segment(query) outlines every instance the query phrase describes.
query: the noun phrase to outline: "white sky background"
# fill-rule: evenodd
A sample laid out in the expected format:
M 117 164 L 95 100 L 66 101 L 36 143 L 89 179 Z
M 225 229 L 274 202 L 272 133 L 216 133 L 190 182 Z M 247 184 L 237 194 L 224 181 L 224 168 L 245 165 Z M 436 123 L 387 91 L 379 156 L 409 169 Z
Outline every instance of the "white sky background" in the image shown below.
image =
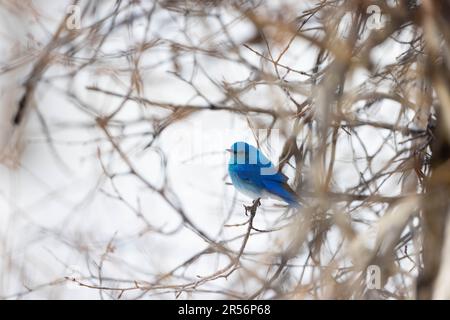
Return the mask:
M 152 280 L 155 275 L 166 272 L 206 247 L 205 242 L 185 227 L 174 235 L 165 236 L 145 231 L 145 226 L 128 207 L 105 194 L 113 192 L 110 181 L 103 176 L 96 150 L 102 150 L 103 160 L 110 172 L 120 173 L 126 169 L 118 157 L 108 155 L 110 145 L 97 140 L 104 139 L 104 134 L 93 126 L 92 118 L 82 113 L 59 89 L 66 89 L 69 83 L 51 78 L 66 72 L 70 67 L 53 66 L 44 74 L 50 83 L 41 83 L 35 95 L 39 109 L 46 118 L 61 162 L 57 160 L 49 147 L 35 112 L 30 113 L 22 139 L 23 152 L 20 156 L 20 165 L 15 169 L 0 163 L 0 297 L 8 297 L 71 275 L 69 265 L 78 270 L 82 278 L 95 269 L 109 241 L 114 237 L 114 252 L 110 253 L 103 266 L 103 277 L 141 281 Z M 223 111 L 204 112 L 194 115 L 172 126 L 157 139 L 155 146 L 166 153 L 168 180 L 191 220 L 211 237 L 215 238 L 228 214 L 233 214 L 229 224 L 245 222 L 242 204 L 251 200 L 234 192 L 234 187 L 226 185 L 227 155 L 224 150 L 236 141 L 255 142 L 244 117 Z M 20 19 L 13 19 L 3 6 L 0 10 L 3 31 L 0 35 L 1 67 L 34 51 L 26 49 L 27 37 L 34 38 L 35 44 L 28 40 L 29 46 L 38 49 L 49 40 L 49 35 L 63 16 L 68 2 L 31 1 L 42 17 L 43 26 L 32 21 L 30 12 L 16 12 Z M 146 71 L 145 67 L 170 58 L 167 44 L 163 41 L 160 45 L 147 51 L 141 63 L 145 86 L 142 94 L 150 100 L 180 104 L 205 104 L 191 88 L 169 72 L 174 68 L 169 62 Z M 125 73 L 113 75 L 106 70 L 127 66 L 127 60 L 103 59 L 104 66 L 89 67 L 77 75 L 71 87 L 82 99 L 104 115 L 118 106 L 122 100 L 87 90 L 85 86 L 94 86 L 126 94 L 127 89 L 119 82 L 128 83 L 130 77 Z M 144 216 L 155 226 L 170 232 L 179 226 L 180 218 L 158 195 L 150 191 L 131 175 L 114 180 L 123 197 L 135 207 L 139 201 Z M 136 136 L 122 141 L 121 145 L 145 177 L 158 186 L 163 181 L 161 159 L 153 149 L 144 149 L 151 137 Z M 31 68 L 29 63 L 22 68 L 0 75 L 2 114 L 2 148 L 11 140 L 7 122 L 20 98 L 20 86 Z M 215 81 L 241 81 L 250 77 L 249 70 L 235 63 L 227 62 L 198 54 L 196 59 Z M 348 138 L 340 138 L 334 180 L 337 190 L 344 190 L 358 182 Z M 154 37 L 186 42 L 185 37 L 178 31 L 183 22 L 178 15 L 160 9 L 154 16 L 150 34 Z M 100 298 L 98 290 L 63 284 L 46 286 L 22 296 L 28 298 Z M 284 94 L 269 87 L 259 87 L 247 93 L 245 100 L 255 106 L 271 108 L 292 108 Z M 282 63 L 307 72 L 313 66 L 317 51 L 305 42 L 296 39 Z M 102 50 L 105 55 L 118 53 L 141 39 L 144 26 L 138 24 L 131 30 L 123 29 L 109 38 Z M 206 44 L 200 40 L 210 37 L 206 43 L 216 47 L 224 38 L 214 33 L 221 28 L 216 22 L 206 26 L 198 19 L 191 19 L 190 37 L 198 44 Z M 275 252 L 285 239 L 285 232 L 252 236 L 246 251 L 268 253 Z M 265 200 L 254 222 L 258 228 L 267 229 L 283 212 L 276 201 Z M 184 274 L 189 278 L 212 273 L 228 261 L 205 256 Z M 157 116 L 164 113 L 129 102 L 116 119 L 134 119 L 142 115 Z M 358 129 L 370 154 L 383 143 L 382 131 L 365 127 Z M 394 123 L 399 107 L 392 103 L 381 103 L 370 116 L 382 121 Z M 212 102 L 224 97 L 198 69 L 194 81 Z M 241 42 L 253 34 L 248 23 L 237 21 L 230 30 L 234 41 Z M 217 280 L 203 289 L 233 288 L 242 292 L 238 271 L 227 280 Z M 377 49 L 380 62 L 386 63 L 390 56 L 395 57 L 399 49 L 394 46 Z M 263 148 L 267 155 L 276 162 L 284 141 Z M 192 70 L 192 53 L 180 61 L 183 67 L 182 76 L 190 77 Z M 243 228 L 226 228 L 220 238 L 225 239 L 244 233 Z M 148 124 L 142 123 L 127 127 L 125 133 L 150 131 Z M 380 157 L 374 160 L 374 167 L 381 166 L 390 155 L 388 144 Z M 221 298 L 216 294 L 207 293 L 191 295 L 184 293 L 181 298 Z M 259 57 L 242 47 L 246 57 L 257 65 L 261 63 Z M 390 183 L 382 188 L 389 195 L 399 190 L 397 185 Z M 364 81 L 364 71 L 354 73 L 355 84 Z M 153 296 L 157 298 L 174 298 L 174 292 Z M 243 291 L 252 292 L 259 287 L 255 282 Z M 140 292 L 124 293 L 123 298 L 133 298 Z M 274 6 L 298 2 L 294 1 L 277 1 Z M 256 44 L 253 49 L 263 52 L 265 48 Z M 229 21 L 235 18 L 228 12 L 224 16 Z M 235 195 L 239 201 L 231 208 Z M 285 125 L 277 123 L 278 128 L 285 129 Z M 299 257 L 298 262 L 303 263 L 305 257 Z M 241 242 L 234 242 L 237 250 Z M 82 26 L 90 22 L 82 20 Z

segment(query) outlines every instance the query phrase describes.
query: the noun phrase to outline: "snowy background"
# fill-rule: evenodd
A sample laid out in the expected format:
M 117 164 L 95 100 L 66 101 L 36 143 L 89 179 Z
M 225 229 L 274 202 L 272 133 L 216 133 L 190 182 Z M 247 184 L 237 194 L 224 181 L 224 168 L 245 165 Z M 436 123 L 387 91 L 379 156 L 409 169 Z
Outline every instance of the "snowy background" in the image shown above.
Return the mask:
M 50 63 L 41 77 L 35 91 L 31 109 L 20 126 L 14 126 L 11 121 L 24 90 L 23 84 L 67 12 L 69 1 L 5 1 L 0 6 L 1 35 L 0 196 L 0 298 L 80 298 L 84 299 L 183 298 L 242 298 L 252 294 L 261 286 L 262 280 L 274 273 L 273 264 L 278 253 L 289 244 L 293 232 L 287 227 L 273 232 L 256 232 L 250 238 L 239 268 L 227 278 L 221 278 L 183 290 L 173 287 L 211 275 L 228 264 L 226 254 L 204 253 L 197 261 L 166 276 L 169 272 L 208 247 L 208 243 L 184 223 L 180 215 L 160 195 L 134 176 L 96 122 L 96 117 L 106 116 L 121 108 L 108 125 L 109 132 L 142 176 L 156 188 L 166 187 L 168 196 L 181 209 L 196 227 L 216 242 L 237 238 L 226 243 L 226 248 L 238 252 L 247 226 L 224 226 L 244 223 L 247 219 L 242 204 L 251 204 L 251 199 L 237 193 L 229 183 L 226 149 L 236 140 L 256 144 L 255 131 L 265 135 L 272 119 L 267 115 L 208 109 L 210 103 L 220 104 L 227 96 L 224 87 L 242 88 L 250 81 L 262 82 L 239 93 L 239 100 L 253 107 L 295 113 L 295 106 L 281 87 L 261 78 L 248 64 L 274 75 L 273 66 L 241 43 L 266 56 L 268 50 L 263 40 L 252 44 L 250 40 L 259 32 L 233 5 L 211 6 L 208 16 L 173 9 L 162 1 L 120 2 L 114 31 L 109 30 L 111 19 L 99 26 L 98 35 L 107 35 L 97 53 L 96 48 L 102 40 L 88 35 L 92 25 L 114 10 L 116 1 L 96 3 L 96 10 L 81 14 L 81 35 L 53 50 Z M 341 134 L 338 140 L 332 187 L 335 192 L 344 192 L 359 184 L 361 174 L 368 179 L 387 164 L 399 149 L 399 141 L 408 139 L 401 134 L 368 126 L 357 127 L 359 137 Z M 283 272 L 281 288 L 306 285 L 322 279 L 310 259 L 306 246 L 290 262 L 292 270 Z M 383 100 L 357 114 L 360 119 L 407 126 L 413 115 L 401 110 L 399 102 Z M 310 74 L 319 50 L 303 38 L 297 37 L 279 63 Z M 276 164 L 294 124 L 294 117 L 285 117 L 274 124 L 269 141 L 262 140 L 261 148 Z M 281 0 L 263 2 L 254 10 L 264 16 L 279 15 L 290 22 L 313 5 L 309 2 Z M 253 222 L 256 228 L 266 230 L 286 224 L 286 206 L 275 200 L 264 200 Z M 364 235 L 367 247 L 374 243 L 375 232 L 371 228 L 385 209 L 383 204 L 353 210 L 354 230 Z M 164 127 L 171 109 L 104 93 L 129 94 L 130 84 L 138 78 L 131 95 L 161 104 L 200 106 L 206 110 L 184 115 Z M 355 262 L 342 256 L 338 262 L 329 262 L 334 251 L 341 245 L 341 231 L 332 227 L 321 255 L 323 267 L 349 267 Z M 372 51 L 372 63 L 380 67 L 394 62 L 405 46 L 390 40 Z M 300 89 L 292 94 L 300 101 L 316 94 L 307 76 L 292 72 L 283 78 Z M 364 68 L 354 68 L 346 81 L 346 91 L 362 87 L 370 75 Z M 376 194 L 394 196 L 400 192 L 400 172 L 380 185 Z M 385 288 L 393 288 L 400 283 L 407 289 L 414 274 L 413 262 L 403 261 L 402 270 L 411 270 L 410 274 L 393 277 Z M 274 57 L 284 49 L 289 37 L 269 29 L 267 33 Z M 295 174 L 295 161 L 283 169 L 293 185 Z M 313 293 L 305 291 L 297 298 L 327 297 L 327 292 Z M 366 170 L 366 154 L 376 154 L 371 161 L 371 170 Z M 308 177 L 311 163 L 305 162 L 303 175 Z M 232 43 L 236 45 L 245 63 L 233 52 Z M 306 131 L 300 131 L 296 141 L 306 140 Z M 141 52 L 134 50 L 144 42 L 149 46 Z M 148 26 L 146 16 L 156 5 Z M 134 15 L 133 23 L 118 24 Z M 262 297 L 269 298 L 275 293 L 269 289 Z M 80 8 L 93 8 L 81 0 Z M 350 108 L 358 108 L 366 102 L 360 101 Z M 151 284 L 148 290 L 135 289 Z M 85 65 L 93 55 L 96 60 Z

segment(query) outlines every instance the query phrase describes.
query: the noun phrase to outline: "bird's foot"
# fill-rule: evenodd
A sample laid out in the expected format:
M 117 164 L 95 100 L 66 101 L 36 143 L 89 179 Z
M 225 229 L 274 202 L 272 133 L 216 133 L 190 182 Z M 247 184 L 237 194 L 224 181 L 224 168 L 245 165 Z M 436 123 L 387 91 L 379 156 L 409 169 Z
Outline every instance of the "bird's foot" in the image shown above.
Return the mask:
M 253 200 L 252 205 L 246 206 L 245 204 L 244 206 L 245 210 L 245 214 L 247 217 L 249 212 L 251 215 L 255 215 L 256 213 L 257 208 L 261 205 L 261 198 L 256 198 L 258 199 Z

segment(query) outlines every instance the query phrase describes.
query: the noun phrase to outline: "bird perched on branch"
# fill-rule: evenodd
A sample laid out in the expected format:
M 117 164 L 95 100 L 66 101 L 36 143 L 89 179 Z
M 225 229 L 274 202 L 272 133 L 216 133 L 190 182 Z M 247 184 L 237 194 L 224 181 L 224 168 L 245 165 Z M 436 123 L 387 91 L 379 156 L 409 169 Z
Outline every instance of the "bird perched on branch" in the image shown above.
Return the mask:
M 226 149 L 230 154 L 230 158 L 228 166 L 229 174 L 233 184 L 237 190 L 254 199 L 270 197 L 274 197 L 283 200 L 291 207 L 296 208 L 300 207 L 298 197 L 287 183 L 288 178 L 283 173 L 278 171 L 268 158 L 259 150 L 253 146 L 243 142 L 235 142 L 230 149 Z

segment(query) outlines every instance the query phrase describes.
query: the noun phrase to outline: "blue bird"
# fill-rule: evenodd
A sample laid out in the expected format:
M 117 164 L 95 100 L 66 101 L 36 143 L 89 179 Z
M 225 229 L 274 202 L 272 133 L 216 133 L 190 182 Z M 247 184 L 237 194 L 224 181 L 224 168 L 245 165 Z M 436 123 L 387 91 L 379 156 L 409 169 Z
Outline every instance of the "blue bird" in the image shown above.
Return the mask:
M 267 157 L 259 150 L 253 146 L 243 142 L 236 142 L 226 151 L 230 152 L 230 158 L 228 166 L 229 174 L 233 184 L 237 190 L 250 197 L 254 200 L 258 198 L 273 197 L 283 200 L 291 207 L 298 208 L 300 207 L 297 195 L 295 193 L 287 183 L 288 178 L 283 173 L 278 171 Z

